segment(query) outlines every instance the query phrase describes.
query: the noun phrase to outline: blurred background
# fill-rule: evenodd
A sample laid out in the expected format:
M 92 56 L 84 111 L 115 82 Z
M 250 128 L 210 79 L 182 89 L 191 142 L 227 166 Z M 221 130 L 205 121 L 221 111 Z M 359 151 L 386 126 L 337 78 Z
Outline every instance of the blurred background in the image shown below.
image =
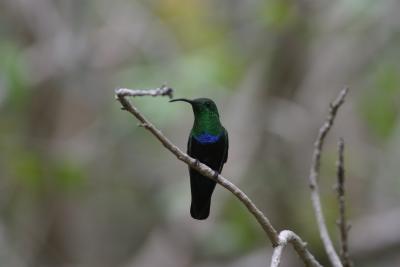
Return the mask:
M 175 97 L 208 97 L 214 99 L 219 107 L 222 121 L 230 135 L 230 152 L 223 174 L 244 190 L 270 219 L 276 228 L 294 230 L 309 244 L 309 248 L 324 265 L 329 266 L 320 241 L 311 205 L 307 180 L 314 140 L 328 110 L 329 103 L 345 85 L 352 89 L 328 138 L 323 156 L 320 181 L 323 204 L 331 235 L 337 244 L 338 231 L 335 223 L 338 217 L 336 194 L 334 190 L 338 139 L 343 136 L 346 143 L 347 205 L 352 228 L 350 234 L 350 254 L 357 266 L 400 266 L 400 181 L 399 177 L 400 139 L 399 105 L 400 99 L 400 2 L 396 0 L 373 1 L 363 0 L 278 0 L 256 1 L 222 0 L 118 0 L 112 1 L 0 0 L 0 267 L 71 266 L 170 267 L 268 266 L 272 249 L 260 227 L 241 204 L 227 191 L 218 187 L 214 195 L 209 220 L 196 222 L 189 216 L 190 194 L 187 168 L 141 127 L 114 99 L 114 87 L 153 88 L 165 83 L 175 89 Z M 184 150 L 193 119 L 192 111 L 188 105 L 167 103 L 167 98 L 142 97 L 132 101 L 175 143 Z M 282 266 L 303 266 L 291 248 L 287 248 Z

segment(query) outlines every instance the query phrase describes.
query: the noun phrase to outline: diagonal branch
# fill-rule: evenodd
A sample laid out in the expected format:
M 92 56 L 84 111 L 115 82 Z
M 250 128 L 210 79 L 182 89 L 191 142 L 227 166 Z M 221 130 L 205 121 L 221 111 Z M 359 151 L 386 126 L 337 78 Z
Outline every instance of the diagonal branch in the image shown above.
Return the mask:
M 336 187 L 338 195 L 339 209 L 339 218 L 338 225 L 340 233 L 341 247 L 341 251 L 340 253 L 342 262 L 344 267 L 351 267 L 352 265 L 351 261 L 349 257 L 348 246 L 348 232 L 350 228 L 347 222 L 346 216 L 345 201 L 345 180 L 344 157 L 344 141 L 341 137 L 338 143 L 338 150 L 337 173 L 337 187 Z
M 317 180 L 319 175 L 321 155 L 324 142 L 327 135 L 332 126 L 338 110 L 343 103 L 346 96 L 348 92 L 348 88 L 344 88 L 339 94 L 335 101 L 331 103 L 328 116 L 324 123 L 320 129 L 316 140 L 314 144 L 314 148 L 309 178 L 309 184 L 311 191 L 311 197 L 314 210 L 321 238 L 327 254 L 331 263 L 335 267 L 342 267 L 342 264 L 336 252 L 332 242 L 329 235 L 323 213 L 322 208 Z
M 179 159 L 205 176 L 215 181 L 235 195 L 246 207 L 255 218 L 264 230 L 274 247 L 280 246 L 280 239 L 276 230 L 272 225 L 269 220 L 256 206 L 247 195 L 243 192 L 235 185 L 221 175 L 216 176 L 214 171 L 206 165 L 199 162 L 185 153 L 176 146 L 168 139 L 149 121 L 140 113 L 138 109 L 127 100 L 124 96 L 130 96 L 149 95 L 147 94 L 143 94 L 140 90 L 120 89 L 115 90 L 116 98 L 122 105 L 122 109 L 127 111 L 137 118 L 143 127 L 156 137 L 163 145 L 167 149 Z M 307 250 L 306 245 L 297 235 L 291 242 L 302 260 L 307 267 L 322 267 L 315 259 L 311 253 Z M 157 95 L 164 95 L 160 93 Z

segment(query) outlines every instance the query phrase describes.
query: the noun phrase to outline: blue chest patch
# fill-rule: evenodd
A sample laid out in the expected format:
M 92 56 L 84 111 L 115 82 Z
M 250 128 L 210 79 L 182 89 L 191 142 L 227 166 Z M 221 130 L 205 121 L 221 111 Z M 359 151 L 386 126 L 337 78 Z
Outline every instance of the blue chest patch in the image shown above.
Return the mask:
M 204 133 L 198 136 L 194 136 L 195 140 L 202 144 L 209 144 L 214 143 L 218 141 L 222 134 L 217 135 L 217 136 L 206 133 Z

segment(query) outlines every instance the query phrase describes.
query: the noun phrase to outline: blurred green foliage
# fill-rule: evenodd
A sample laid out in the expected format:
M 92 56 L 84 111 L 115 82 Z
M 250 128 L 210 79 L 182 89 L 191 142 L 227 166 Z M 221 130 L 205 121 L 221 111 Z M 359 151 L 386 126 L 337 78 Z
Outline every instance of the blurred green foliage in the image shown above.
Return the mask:
M 271 1 L 265 1 L 264 6 L 261 10 L 261 17 L 264 22 L 269 26 L 278 30 L 286 26 L 295 20 L 296 17 L 295 6 L 289 3 L 291 2 L 286 0 L 285 1 L 273 0 Z
M 29 102 L 28 95 L 29 91 L 28 87 L 27 74 L 27 62 L 25 62 L 21 53 L 21 49 L 18 44 L 12 42 L 2 41 L 0 40 L 0 81 L 2 81 L 3 85 L 6 90 L 5 95 L 6 93 L 6 101 L 13 110 L 17 111 Z
M 202 238 L 204 244 L 205 252 L 209 255 L 222 257 L 253 250 L 259 245 L 265 243 L 265 236 L 260 233 L 260 227 L 253 217 L 248 216 L 248 211 L 234 198 L 230 198 L 224 205 L 221 216 L 222 219 L 216 224 L 214 230 Z
M 398 74 L 400 70 L 397 66 L 388 63 L 378 66 L 372 77 L 372 87 L 368 89 L 363 97 L 363 101 L 361 106 L 362 110 L 362 114 L 367 123 L 368 126 L 378 139 L 385 140 L 391 136 L 396 125 L 399 110 L 400 98 L 400 78 Z
M 13 153 L 8 160 L 10 172 L 19 182 L 23 186 L 30 190 L 40 190 L 49 186 L 57 190 L 62 190 L 60 191 L 75 189 L 82 186 L 84 181 L 84 175 L 83 170 L 74 163 L 68 162 L 64 160 L 42 160 L 40 156 L 32 152 L 20 150 L 21 151 L 13 151 Z

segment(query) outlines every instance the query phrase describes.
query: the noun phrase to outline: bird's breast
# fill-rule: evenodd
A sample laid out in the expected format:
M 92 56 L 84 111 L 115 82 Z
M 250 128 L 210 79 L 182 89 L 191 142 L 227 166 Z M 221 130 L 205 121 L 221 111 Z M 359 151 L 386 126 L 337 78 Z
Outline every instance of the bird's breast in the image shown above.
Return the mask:
M 215 135 L 207 133 L 203 133 L 196 136 L 192 136 L 196 139 L 196 141 L 202 144 L 210 144 L 215 143 L 219 140 L 222 135 L 222 133 L 217 135 Z

